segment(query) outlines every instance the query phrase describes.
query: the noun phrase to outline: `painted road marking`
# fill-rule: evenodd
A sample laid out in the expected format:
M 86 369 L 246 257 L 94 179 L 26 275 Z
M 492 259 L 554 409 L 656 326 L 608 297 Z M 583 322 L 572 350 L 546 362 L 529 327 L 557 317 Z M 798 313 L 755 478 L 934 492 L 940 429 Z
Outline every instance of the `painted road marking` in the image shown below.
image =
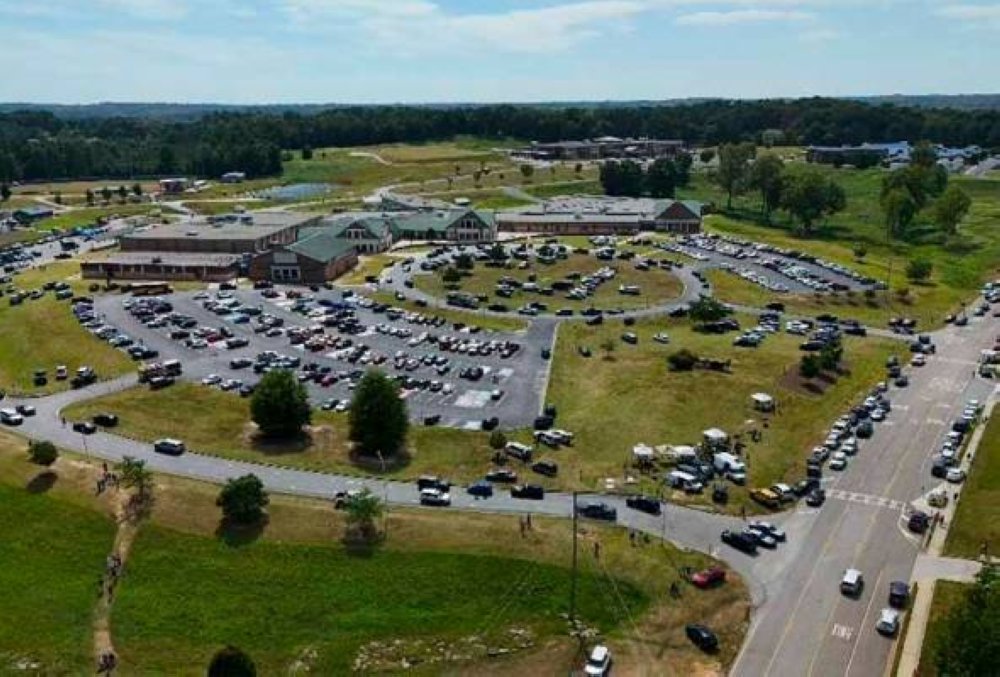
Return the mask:
M 938 419 L 927 419 L 926 422 L 929 425 L 943 426 L 946 424 L 945 421 Z
M 834 624 L 832 631 L 832 635 L 837 638 L 849 642 L 852 640 L 854 633 L 854 628 L 840 624 Z
M 853 503 L 889 509 L 896 511 L 902 510 L 905 504 L 899 501 L 883 497 L 835 489 L 827 490 L 827 497 L 842 500 Z

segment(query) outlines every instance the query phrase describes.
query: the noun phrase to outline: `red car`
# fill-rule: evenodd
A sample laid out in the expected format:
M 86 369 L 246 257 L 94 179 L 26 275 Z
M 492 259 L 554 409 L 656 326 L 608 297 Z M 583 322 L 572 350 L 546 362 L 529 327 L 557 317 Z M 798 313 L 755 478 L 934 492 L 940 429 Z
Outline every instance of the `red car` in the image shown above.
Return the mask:
M 692 576 L 691 581 L 696 587 L 704 589 L 716 586 L 723 583 L 726 578 L 726 574 L 725 570 L 719 567 L 713 567 L 696 573 Z

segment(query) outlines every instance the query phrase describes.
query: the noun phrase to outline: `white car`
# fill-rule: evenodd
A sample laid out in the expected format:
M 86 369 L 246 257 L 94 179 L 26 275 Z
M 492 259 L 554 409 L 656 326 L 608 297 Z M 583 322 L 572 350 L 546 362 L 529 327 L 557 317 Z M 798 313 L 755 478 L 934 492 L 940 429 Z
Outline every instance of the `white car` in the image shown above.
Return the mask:
M 834 453 L 829 464 L 829 469 L 839 471 L 846 469 L 848 463 L 846 454 L 839 451 Z
M 206 386 L 212 386 L 220 384 L 222 380 L 221 376 L 215 374 L 211 374 L 202 379 L 201 383 Z
M 435 506 L 449 506 L 451 501 L 450 494 L 435 488 L 425 488 L 420 491 L 420 502 L 422 505 Z
M 965 471 L 959 468 L 949 468 L 946 473 L 946 481 L 953 483 L 960 483 L 964 481 L 966 477 Z
M 584 669 L 585 675 L 589 676 L 602 677 L 609 674 L 611 663 L 611 654 L 608 648 L 603 645 L 598 645 L 591 651 Z
M 652 337 L 655 342 L 663 344 L 669 344 L 670 340 L 669 335 L 663 332 L 659 332 Z
M 876 408 L 871 412 L 870 417 L 872 421 L 879 422 L 885 420 L 885 411 L 880 408 Z
M 913 355 L 911 362 L 911 366 L 918 367 L 924 366 L 926 363 L 926 359 L 924 355 L 920 353 Z
M 876 631 L 885 636 L 892 637 L 896 635 L 899 629 L 900 621 L 900 612 L 891 608 L 882 608 L 879 618 L 876 624 Z

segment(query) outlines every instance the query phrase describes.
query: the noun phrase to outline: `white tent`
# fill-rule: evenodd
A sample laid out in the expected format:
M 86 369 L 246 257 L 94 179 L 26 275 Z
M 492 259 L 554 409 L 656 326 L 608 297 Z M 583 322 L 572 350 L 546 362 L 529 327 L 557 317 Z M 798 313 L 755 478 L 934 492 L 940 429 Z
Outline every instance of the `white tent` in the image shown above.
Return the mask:
M 714 446 L 723 445 L 727 443 L 729 438 L 728 434 L 722 430 L 717 428 L 711 428 L 703 432 L 703 437 L 707 445 Z
M 633 457 L 636 461 L 651 462 L 654 457 L 654 449 L 644 444 L 638 444 L 634 446 L 632 451 Z
M 755 409 L 761 411 L 773 411 L 775 404 L 774 398 L 768 394 L 760 392 L 761 393 L 756 393 L 751 396 Z

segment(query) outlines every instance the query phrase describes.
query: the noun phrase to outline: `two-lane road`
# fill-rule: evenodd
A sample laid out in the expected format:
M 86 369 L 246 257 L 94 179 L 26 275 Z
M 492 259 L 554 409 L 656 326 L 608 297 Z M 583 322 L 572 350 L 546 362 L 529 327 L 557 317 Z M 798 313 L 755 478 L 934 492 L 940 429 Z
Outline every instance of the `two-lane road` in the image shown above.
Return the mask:
M 878 676 L 883 672 L 893 643 L 873 630 L 881 609 L 887 605 L 888 585 L 893 580 L 909 581 L 920 541 L 906 530 L 904 515 L 910 503 L 942 483 L 931 477 L 929 460 L 968 399 L 986 400 L 993 390 L 993 383 L 973 376 L 980 349 L 992 346 L 997 321 L 987 317 L 974 319 L 967 328 L 949 327 L 935 335 L 939 353 L 922 368 L 914 368 L 910 387 L 891 390 L 892 411 L 841 476 L 827 470 L 828 503 L 818 511 L 802 507 L 784 523 L 790 539 L 803 539 L 796 556 L 782 572 L 767 571 L 768 561 L 755 564 L 755 575 L 766 583 L 766 603 L 758 609 L 746 644 L 733 669 L 733 675 L 835 675 Z M 865 576 L 865 590 L 856 600 L 839 594 L 839 581 L 846 568 L 858 568 Z

